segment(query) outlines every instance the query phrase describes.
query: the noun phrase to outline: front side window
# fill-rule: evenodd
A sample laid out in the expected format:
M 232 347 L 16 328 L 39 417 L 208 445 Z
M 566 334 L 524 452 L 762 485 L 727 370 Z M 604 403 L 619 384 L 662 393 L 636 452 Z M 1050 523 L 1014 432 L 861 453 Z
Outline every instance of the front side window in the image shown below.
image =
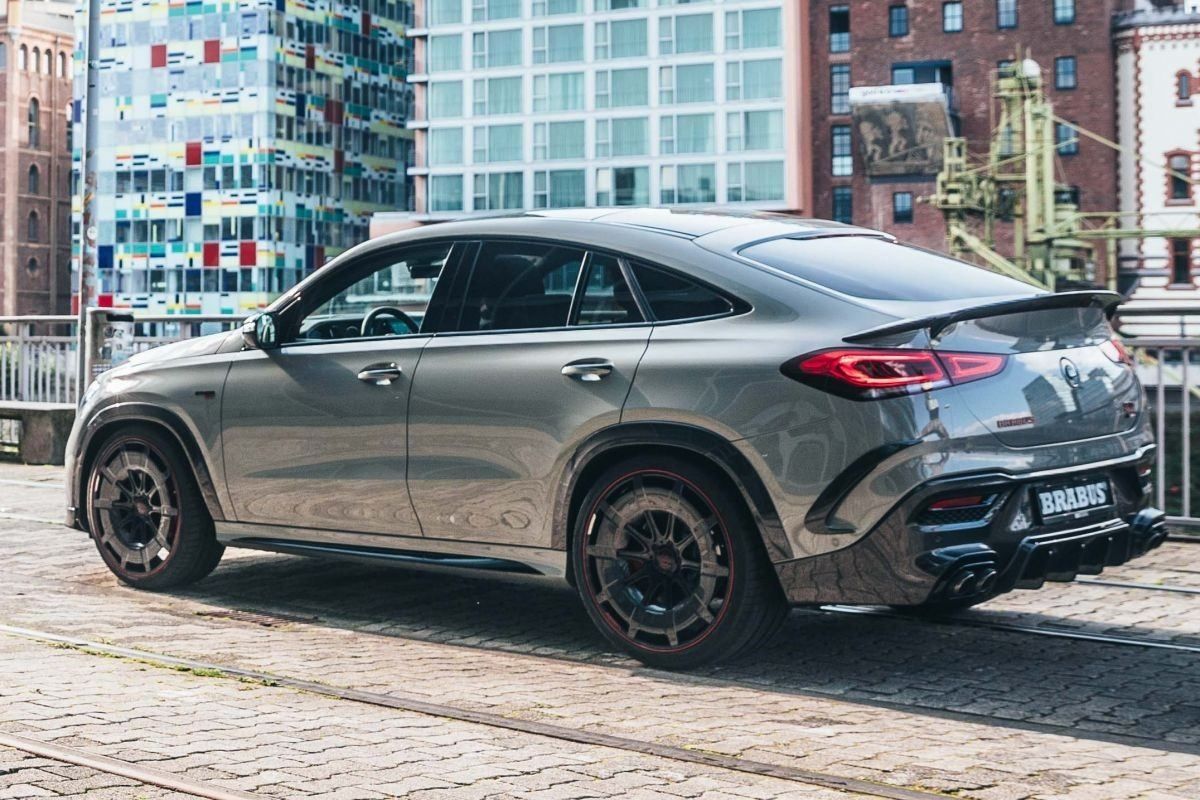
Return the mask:
M 361 267 L 350 267 L 330 279 L 333 283 L 325 290 L 317 289 L 318 305 L 304 312 L 295 329 L 294 339 L 299 342 L 334 341 L 411 335 L 420 332 L 433 291 L 451 249 L 448 244 L 413 247 L 391 258 L 372 257 Z
M 963 3 L 959 0 L 952 2 L 945 2 L 942 7 L 943 29 L 944 32 L 961 32 L 963 28 Z
M 472 269 L 456 324 L 442 330 L 463 332 L 538 329 L 566 326 L 584 255 L 583 250 L 551 244 L 515 242 L 487 242 L 482 245 Z

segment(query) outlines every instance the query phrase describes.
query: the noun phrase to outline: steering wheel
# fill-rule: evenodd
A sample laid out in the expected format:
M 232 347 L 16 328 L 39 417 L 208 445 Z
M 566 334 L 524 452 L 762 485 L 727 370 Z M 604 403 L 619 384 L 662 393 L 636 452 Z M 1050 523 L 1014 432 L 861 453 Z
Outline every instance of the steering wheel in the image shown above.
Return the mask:
M 360 328 L 360 336 L 364 337 L 376 335 L 387 335 L 372 333 L 373 325 L 379 317 L 390 316 L 400 321 L 408 328 L 410 333 L 418 333 L 420 325 L 402 310 L 393 306 L 379 306 L 369 310 L 362 322 Z

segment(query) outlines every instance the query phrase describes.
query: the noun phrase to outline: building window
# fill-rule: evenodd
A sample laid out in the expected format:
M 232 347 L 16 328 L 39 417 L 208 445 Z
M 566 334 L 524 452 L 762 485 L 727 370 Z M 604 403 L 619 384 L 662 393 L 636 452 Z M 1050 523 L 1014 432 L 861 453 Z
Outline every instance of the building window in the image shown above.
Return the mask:
M 7 47 L 5 43 L 0 42 L 0 72 L 7 70 Z
M 556 171 L 539 171 L 534 173 L 533 202 L 535 208 L 557 208 L 580 207 L 586 205 L 585 196 L 585 170 L 558 170 Z
M 1073 155 L 1078 154 L 1079 150 L 1078 139 L 1074 127 L 1066 123 L 1055 123 L 1055 141 L 1058 153 L 1062 155 Z
M 831 114 L 846 114 L 850 113 L 849 96 L 849 91 L 851 83 L 850 72 L 850 64 L 837 64 L 830 67 L 831 94 Z
M 20 45 L 18 52 L 18 56 L 17 69 L 24 71 L 28 69 L 28 48 L 24 45 Z
M 660 167 L 660 193 L 661 203 L 665 205 L 696 203 L 714 203 L 716 196 L 715 164 L 685 164 L 683 165 L 664 165 Z
M 520 209 L 524 206 L 523 185 L 523 172 L 503 172 L 502 173 L 478 174 L 474 176 L 474 184 L 473 209 L 478 210 L 497 210 Z
M 899 224 L 913 222 L 913 197 L 912 192 L 893 192 L 893 222 Z
M 1017 0 L 996 0 L 997 27 L 1001 29 L 1009 29 L 1018 27 L 1018 17 Z
M 35 243 L 40 241 L 40 220 L 38 212 L 34 211 L 29 213 L 27 224 L 27 241 Z
M 851 136 L 851 128 L 847 125 L 834 125 L 831 132 L 832 144 L 832 162 L 831 167 L 832 175 L 842 177 L 851 175 L 853 170 L 852 163 Z
M 942 15 L 943 31 L 948 33 L 957 32 L 961 32 L 963 28 L 963 5 L 961 0 L 955 0 L 952 2 L 944 2 L 942 6 Z
M 834 221 L 847 224 L 853 223 L 853 201 L 852 188 L 848 186 L 838 186 L 833 188 L 833 199 L 832 216 Z
M 28 109 L 28 145 L 31 149 L 39 147 L 40 139 L 40 107 L 39 102 L 35 99 L 30 99 Z
M 1077 86 L 1077 65 L 1075 56 L 1064 56 L 1055 58 L 1054 66 L 1055 82 L 1055 88 L 1065 90 L 1075 89 Z
M 594 52 L 596 60 L 642 57 L 647 55 L 648 50 L 647 19 L 634 19 L 632 20 L 615 20 L 596 23 L 594 29 Z
M 637 206 L 649 204 L 649 167 L 617 167 L 615 168 L 601 168 L 596 170 L 596 205 L 601 206 Z
M 1053 16 L 1055 24 L 1069 24 L 1075 22 L 1075 0 L 1050 0 L 1053 4 Z
M 1171 265 L 1171 280 L 1173 284 L 1182 285 L 1192 285 L 1191 256 L 1191 239 L 1170 239 Z
M 462 0 L 428 0 L 427 7 L 427 20 L 430 25 L 441 25 L 459 23 L 463 22 L 463 5 Z
M 777 8 L 766 8 L 725 12 L 725 25 L 726 51 L 736 50 L 779 47 L 781 43 L 781 10 Z
M 700 14 L 696 15 L 682 15 L 675 17 L 663 17 L 659 19 L 659 51 L 661 55 L 696 53 L 709 53 L 713 51 L 713 22 L 711 14 Z
M 463 177 L 459 175 L 436 175 L 430 177 L 430 192 L 429 207 L 430 211 L 463 211 Z
M 1176 100 L 1177 104 L 1191 104 L 1191 77 L 1190 73 L 1181 71 L 1177 73 L 1176 96 Z
M 1193 198 L 1192 193 L 1191 170 L 1191 155 L 1184 153 L 1177 153 L 1169 155 L 1168 162 L 1168 183 L 1169 187 L 1168 200 L 1175 204 L 1182 203 L 1190 203 Z
M 67 58 L 65 52 L 60 52 L 58 55 L 58 77 L 63 78 L 67 77 L 68 71 Z
M 40 189 L 40 175 L 39 170 L 36 164 L 29 166 L 28 177 L 28 188 L 27 190 L 29 194 L 38 194 Z
M 473 65 L 476 68 L 518 66 L 522 64 L 522 33 L 520 29 L 483 32 L 473 34 Z M 534 63 L 538 63 L 538 35 L 540 30 L 542 36 L 541 60 L 545 61 L 545 28 L 534 29 Z
M 727 187 L 726 198 L 728 202 L 754 202 L 775 201 L 784 200 L 784 173 L 783 162 L 776 161 L 766 162 L 732 162 L 727 165 Z
M 26 269 L 31 275 L 36 273 L 39 268 L 39 263 L 37 258 L 33 257 L 28 259 L 26 265 Z
M 894 37 L 900 37 L 907 36 L 909 32 L 909 10 L 907 5 L 893 5 L 889 7 L 889 36 Z
M 34 73 L 39 73 L 41 70 L 41 52 L 35 47 L 31 49 L 32 60 L 30 66 L 30 71 Z
M 829 49 L 831 53 L 839 53 L 850 52 L 850 11 L 848 5 L 832 6 L 829 12 L 829 24 L 830 28 L 829 39 Z

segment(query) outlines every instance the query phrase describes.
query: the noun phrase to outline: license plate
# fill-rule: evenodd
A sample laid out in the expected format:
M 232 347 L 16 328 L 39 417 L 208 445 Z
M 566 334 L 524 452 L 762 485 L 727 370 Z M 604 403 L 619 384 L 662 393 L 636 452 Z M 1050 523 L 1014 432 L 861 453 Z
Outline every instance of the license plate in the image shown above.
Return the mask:
M 1095 511 L 1113 506 L 1112 486 L 1107 478 L 1086 477 L 1038 484 L 1033 487 L 1034 499 L 1043 522 L 1061 519 L 1085 517 Z

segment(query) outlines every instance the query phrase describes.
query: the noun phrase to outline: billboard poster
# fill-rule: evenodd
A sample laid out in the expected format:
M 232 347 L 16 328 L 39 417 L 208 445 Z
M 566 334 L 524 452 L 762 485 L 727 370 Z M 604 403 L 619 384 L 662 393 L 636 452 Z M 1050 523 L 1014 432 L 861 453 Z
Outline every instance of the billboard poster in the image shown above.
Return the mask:
M 953 135 L 946 92 L 941 83 L 868 87 L 851 87 L 849 95 L 853 124 L 866 174 L 870 177 L 933 175 L 941 170 L 943 155 L 943 139 Z

